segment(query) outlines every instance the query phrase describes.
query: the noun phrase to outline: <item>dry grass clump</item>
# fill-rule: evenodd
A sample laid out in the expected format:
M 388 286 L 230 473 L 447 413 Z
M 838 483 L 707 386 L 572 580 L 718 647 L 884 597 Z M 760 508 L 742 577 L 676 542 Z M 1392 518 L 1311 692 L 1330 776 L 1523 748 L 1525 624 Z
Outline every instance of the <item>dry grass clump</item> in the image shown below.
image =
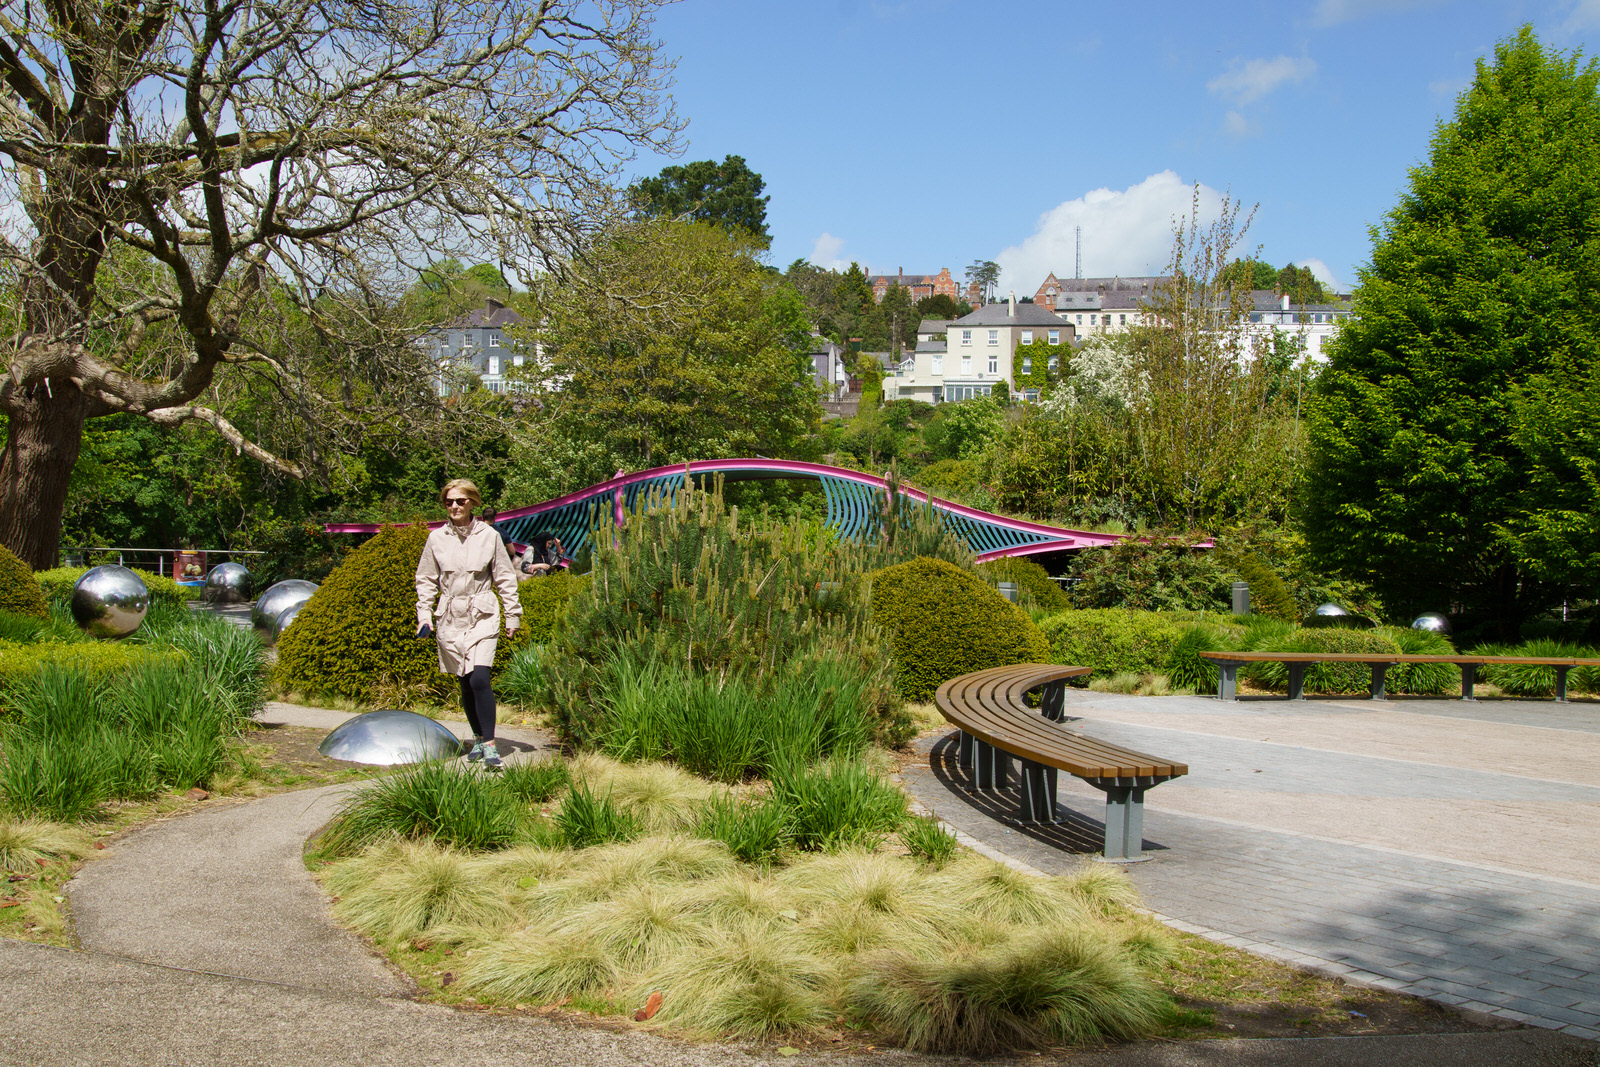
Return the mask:
M 466 856 L 427 840 L 414 842 L 401 840 L 378 846 L 329 870 L 326 887 L 339 897 L 333 908 L 336 915 L 359 931 L 386 943 L 433 935 L 441 928 L 499 931 L 516 922 L 518 916 L 498 886 L 478 875 L 480 866 Z
M 41 864 L 79 859 L 92 849 L 91 837 L 82 830 L 59 823 L 28 818 L 16 819 L 0 818 L 0 872 L 11 874 L 36 874 Z
M 995 861 L 969 854 L 951 862 L 930 878 L 942 898 L 961 911 L 1004 924 L 1034 926 L 1075 926 L 1090 921 L 1089 909 L 1083 897 L 1063 881 L 1025 874 Z
M 726 790 L 667 763 L 623 763 L 596 753 L 585 753 L 572 759 L 568 766 L 572 781 L 582 785 L 595 795 L 605 795 L 640 822 L 647 833 L 658 834 L 686 831 L 693 827 L 704 803 Z
M 589 932 L 577 928 L 553 931 L 545 926 L 486 944 L 466 957 L 459 984 L 484 996 L 515 1002 L 541 1003 L 559 1001 L 616 986 L 620 975 L 614 961 Z

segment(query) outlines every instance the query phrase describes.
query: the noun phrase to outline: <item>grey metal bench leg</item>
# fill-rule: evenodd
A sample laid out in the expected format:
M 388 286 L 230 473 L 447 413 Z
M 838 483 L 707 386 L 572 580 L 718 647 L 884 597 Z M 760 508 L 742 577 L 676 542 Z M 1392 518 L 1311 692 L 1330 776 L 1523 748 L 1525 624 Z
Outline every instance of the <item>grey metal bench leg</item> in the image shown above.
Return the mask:
M 1555 698 L 1556 702 L 1567 702 L 1567 676 L 1570 666 L 1556 666 L 1556 687 Z
M 973 765 L 973 754 L 974 740 L 972 736 L 964 731 L 959 734 L 958 751 L 958 765 L 961 769 L 971 772 Z
M 1238 664 L 1218 664 L 1219 674 L 1219 701 L 1233 701 L 1237 700 L 1236 685 L 1236 676 Z
M 976 788 L 984 790 L 1002 790 L 1008 785 L 1011 755 L 1003 750 L 981 741 L 974 740 L 974 757 L 976 772 Z
M 1055 821 L 1055 808 L 1058 770 L 1024 758 L 1021 762 L 1021 793 L 1020 820 L 1025 823 L 1051 823 Z
M 1461 688 L 1462 692 L 1461 699 L 1465 701 L 1475 701 L 1474 690 L 1477 668 L 1477 664 L 1460 664 L 1461 674 Z
M 1130 862 L 1145 858 L 1142 853 L 1142 821 L 1145 787 L 1105 786 L 1106 799 L 1104 845 L 1103 859 L 1110 862 Z
M 1386 663 L 1371 663 L 1372 675 L 1370 689 L 1371 700 L 1381 701 L 1386 700 L 1385 684 L 1387 671 L 1390 664 Z
M 1292 700 L 1304 700 L 1304 679 L 1308 664 L 1291 662 L 1286 664 L 1288 671 L 1288 698 Z
M 1042 687 L 1040 710 L 1043 716 L 1050 721 L 1057 722 L 1063 721 L 1064 715 L 1064 706 L 1065 684 L 1061 682 L 1047 684 Z

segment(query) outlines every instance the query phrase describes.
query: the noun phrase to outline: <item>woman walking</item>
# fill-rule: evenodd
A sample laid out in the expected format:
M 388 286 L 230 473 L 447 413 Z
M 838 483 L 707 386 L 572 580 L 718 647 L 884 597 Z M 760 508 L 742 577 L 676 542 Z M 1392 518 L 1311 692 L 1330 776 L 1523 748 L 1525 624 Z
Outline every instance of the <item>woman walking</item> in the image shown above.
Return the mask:
M 494 743 L 496 710 L 489 672 L 496 652 L 502 603 L 506 636 L 514 634 L 521 617 L 515 572 L 498 533 L 490 524 L 473 518 L 473 511 L 482 504 L 479 490 L 470 480 L 458 479 L 450 481 L 439 494 L 450 520 L 427 537 L 416 571 L 418 638 L 436 640 L 441 672 L 458 676 L 462 703 L 475 741 L 467 758 L 495 771 L 503 765 Z

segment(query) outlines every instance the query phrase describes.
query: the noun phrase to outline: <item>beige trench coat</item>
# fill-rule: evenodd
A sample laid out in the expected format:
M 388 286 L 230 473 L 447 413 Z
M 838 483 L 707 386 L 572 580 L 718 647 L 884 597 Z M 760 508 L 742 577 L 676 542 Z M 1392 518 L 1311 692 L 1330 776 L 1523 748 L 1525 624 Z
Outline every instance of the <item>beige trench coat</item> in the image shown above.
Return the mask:
M 496 530 L 476 517 L 463 535 L 449 523 L 431 532 L 422 551 L 415 575 L 418 627 L 432 625 L 437 642 L 441 672 L 457 675 L 468 675 L 474 666 L 492 666 L 497 644 L 501 612 L 495 594 L 503 605 L 508 635 L 519 624 L 521 615 L 515 570 Z

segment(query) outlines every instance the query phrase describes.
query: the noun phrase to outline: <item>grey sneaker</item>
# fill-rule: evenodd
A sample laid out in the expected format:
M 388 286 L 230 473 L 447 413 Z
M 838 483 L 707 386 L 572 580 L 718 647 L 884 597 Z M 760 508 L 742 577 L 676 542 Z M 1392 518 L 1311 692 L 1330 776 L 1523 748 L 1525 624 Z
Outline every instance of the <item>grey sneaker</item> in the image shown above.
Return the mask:
M 492 771 L 500 771 L 504 765 L 493 741 L 487 741 L 482 748 L 482 761 L 485 769 Z
M 467 762 L 477 762 L 483 760 L 485 756 L 484 743 L 480 740 L 474 739 L 474 743 L 466 756 Z

